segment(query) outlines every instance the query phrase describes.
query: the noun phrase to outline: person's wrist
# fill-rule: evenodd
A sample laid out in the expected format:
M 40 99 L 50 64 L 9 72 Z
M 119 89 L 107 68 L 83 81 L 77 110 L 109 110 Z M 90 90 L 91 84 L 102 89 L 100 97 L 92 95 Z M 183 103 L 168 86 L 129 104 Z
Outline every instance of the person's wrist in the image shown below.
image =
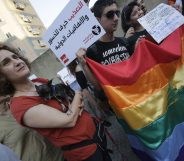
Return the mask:
M 82 67 L 86 65 L 86 61 L 84 59 L 83 61 L 81 57 L 79 60 L 79 62 L 82 66 Z
M 81 91 L 75 91 L 75 94 L 78 95 L 82 95 Z

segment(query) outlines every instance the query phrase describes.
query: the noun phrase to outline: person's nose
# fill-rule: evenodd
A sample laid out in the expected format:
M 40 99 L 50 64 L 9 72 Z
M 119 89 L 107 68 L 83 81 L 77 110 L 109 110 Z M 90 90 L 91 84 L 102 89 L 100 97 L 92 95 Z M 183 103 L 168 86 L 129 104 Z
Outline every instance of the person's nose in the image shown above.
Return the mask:
M 21 64 L 21 63 L 20 59 L 13 59 L 14 66 L 17 67 Z
M 143 14 L 144 13 L 142 9 L 139 11 L 139 16 Z
M 114 14 L 114 21 L 118 21 L 119 19 L 120 18 L 116 15 L 118 14 Z

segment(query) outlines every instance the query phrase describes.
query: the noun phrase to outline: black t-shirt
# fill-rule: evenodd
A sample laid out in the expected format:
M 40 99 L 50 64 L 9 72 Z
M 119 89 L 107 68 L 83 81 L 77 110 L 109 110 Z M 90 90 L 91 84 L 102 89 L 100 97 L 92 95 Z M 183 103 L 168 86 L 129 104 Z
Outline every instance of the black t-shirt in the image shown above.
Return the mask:
M 103 42 L 98 40 L 98 41 L 93 44 L 93 45 L 88 48 L 86 53 L 87 57 L 101 64 L 106 65 L 112 64 L 114 63 L 121 62 L 121 61 L 129 59 L 132 53 L 131 47 L 130 49 L 129 46 L 125 40 L 126 39 L 120 38 L 115 37 L 115 40 L 111 42 Z
M 132 48 L 134 49 L 135 48 L 135 44 L 138 38 L 142 36 L 146 37 L 148 34 L 149 33 L 145 30 L 142 31 L 133 33 L 135 34 L 134 35 L 128 38 L 127 39 L 128 43 L 131 47 Z
M 83 72 L 84 71 L 77 71 L 79 72 L 75 72 L 76 79 L 81 88 L 82 89 L 83 89 L 87 88 L 88 84 L 87 86 L 87 80 Z

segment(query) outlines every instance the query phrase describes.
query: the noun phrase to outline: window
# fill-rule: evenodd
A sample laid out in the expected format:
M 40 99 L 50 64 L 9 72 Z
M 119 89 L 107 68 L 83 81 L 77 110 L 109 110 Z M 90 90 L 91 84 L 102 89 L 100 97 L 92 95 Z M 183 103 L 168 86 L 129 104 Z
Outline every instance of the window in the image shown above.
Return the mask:
M 28 26 L 26 27 L 29 32 L 32 32 L 32 27 L 30 26 Z
M 27 30 L 34 35 L 40 35 L 40 31 L 39 28 L 30 26 L 27 26 Z
M 40 33 L 39 29 L 37 28 L 33 28 L 32 33 L 34 35 L 39 35 Z
M 19 47 L 17 47 L 18 50 L 21 55 L 25 55 L 26 51 L 25 53 L 25 50 Z
M 7 38 L 11 38 L 12 37 L 11 33 L 7 32 L 9 33 L 6 33 Z
M 20 51 L 22 51 L 20 47 L 18 47 L 16 48 Z
M 25 4 L 21 2 L 18 2 L 14 1 L 14 6 L 15 4 L 16 9 L 23 10 L 24 10 L 25 6 Z
M 42 40 L 38 40 L 38 42 L 40 46 L 41 47 L 45 47 L 46 45 L 44 41 Z
M 20 16 L 24 22 L 29 23 L 31 23 L 33 18 L 32 16 L 28 16 L 26 15 L 20 14 Z

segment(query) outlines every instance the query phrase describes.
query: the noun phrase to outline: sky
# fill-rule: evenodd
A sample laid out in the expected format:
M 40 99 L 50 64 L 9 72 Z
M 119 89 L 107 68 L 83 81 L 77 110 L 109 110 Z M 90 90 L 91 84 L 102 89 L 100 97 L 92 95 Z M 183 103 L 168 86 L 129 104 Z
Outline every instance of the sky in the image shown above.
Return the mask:
M 46 28 L 48 28 L 59 14 L 61 11 L 66 5 L 70 0 L 29 0 L 36 11 L 38 15 L 42 21 Z M 96 0 L 90 0 L 89 8 L 90 7 L 94 5 L 92 4 L 94 4 Z

